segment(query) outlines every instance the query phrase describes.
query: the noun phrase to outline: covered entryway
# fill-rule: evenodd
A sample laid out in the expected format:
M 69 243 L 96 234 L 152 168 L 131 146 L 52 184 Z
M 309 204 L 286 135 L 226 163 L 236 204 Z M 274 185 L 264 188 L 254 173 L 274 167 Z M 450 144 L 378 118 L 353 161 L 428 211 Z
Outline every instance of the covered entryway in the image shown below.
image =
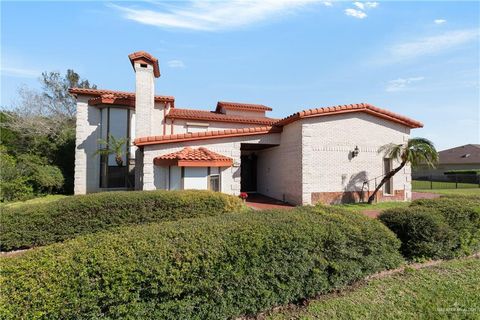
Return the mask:
M 273 144 L 256 144 L 242 143 L 241 146 L 241 192 L 254 193 L 258 193 L 258 179 L 259 175 L 258 168 L 258 160 L 262 153 L 260 151 L 277 146 Z

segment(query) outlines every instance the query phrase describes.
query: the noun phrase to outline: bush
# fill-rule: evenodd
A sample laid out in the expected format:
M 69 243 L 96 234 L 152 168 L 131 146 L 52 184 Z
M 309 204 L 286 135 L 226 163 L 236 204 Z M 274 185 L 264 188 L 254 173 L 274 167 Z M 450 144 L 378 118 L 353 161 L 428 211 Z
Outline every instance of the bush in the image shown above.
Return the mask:
M 403 261 L 398 251 L 400 243 L 390 231 L 378 221 L 354 214 L 312 212 L 314 208 L 287 211 L 252 212 L 120 228 L 112 232 L 104 232 L 81 237 L 64 243 L 34 250 L 18 257 L 0 259 L 2 295 L 0 299 L 0 318 L 95 319 L 100 318 L 157 319 L 223 319 L 257 312 L 264 309 L 330 291 L 381 270 L 398 266 Z
M 471 254 L 480 249 L 480 202 L 472 198 L 444 198 L 429 200 L 424 199 L 415 201 L 407 208 L 392 209 L 384 211 L 378 218 L 395 233 L 402 242 L 401 250 L 403 255 L 409 259 L 419 259 L 451 258 Z
M 5 251 L 34 247 L 61 241 L 82 235 L 122 225 L 173 220 L 202 216 L 218 215 L 224 213 L 238 211 L 242 206 L 241 200 L 236 197 L 223 194 L 205 191 L 127 191 L 125 192 L 108 192 L 68 197 L 49 203 L 10 208 L 3 208 L 0 214 L 0 250 Z

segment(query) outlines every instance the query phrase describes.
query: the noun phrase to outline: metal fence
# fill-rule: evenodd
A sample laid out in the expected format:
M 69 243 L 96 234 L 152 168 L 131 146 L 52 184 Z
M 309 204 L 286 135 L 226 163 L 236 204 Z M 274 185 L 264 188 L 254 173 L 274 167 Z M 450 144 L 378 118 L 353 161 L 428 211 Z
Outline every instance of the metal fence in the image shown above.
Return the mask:
M 412 186 L 414 190 L 431 189 L 453 189 L 480 188 L 480 175 L 474 174 L 446 174 L 442 176 L 429 176 L 415 177 L 413 181 Z

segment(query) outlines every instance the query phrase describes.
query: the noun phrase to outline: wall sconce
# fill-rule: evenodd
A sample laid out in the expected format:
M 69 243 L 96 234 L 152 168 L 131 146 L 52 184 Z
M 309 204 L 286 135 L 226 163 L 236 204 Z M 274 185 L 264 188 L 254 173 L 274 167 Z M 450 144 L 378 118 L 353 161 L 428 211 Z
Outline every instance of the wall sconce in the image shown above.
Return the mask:
M 359 149 L 357 145 L 351 153 L 353 159 L 354 157 L 358 156 L 359 152 Z

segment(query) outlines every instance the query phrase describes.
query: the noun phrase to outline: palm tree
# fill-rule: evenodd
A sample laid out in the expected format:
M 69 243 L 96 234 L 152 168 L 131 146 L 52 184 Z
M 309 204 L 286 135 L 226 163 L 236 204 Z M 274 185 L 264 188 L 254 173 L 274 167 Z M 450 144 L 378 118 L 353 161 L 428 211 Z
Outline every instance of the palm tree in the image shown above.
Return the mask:
M 98 139 L 98 143 L 106 147 L 99 149 L 94 153 L 96 154 L 105 155 L 103 156 L 115 155 L 115 160 L 118 166 L 121 167 L 123 166 L 123 157 L 125 153 L 125 148 L 127 140 L 126 138 L 122 138 L 118 139 L 113 136 L 110 133 L 107 139 Z
M 383 153 L 386 158 L 399 160 L 400 165 L 386 174 L 369 198 L 367 203 L 371 204 L 374 200 L 377 193 L 387 181 L 388 181 L 408 163 L 414 166 L 421 164 L 424 164 L 430 167 L 435 167 L 438 161 L 438 154 L 433 144 L 430 140 L 423 138 L 410 138 L 406 144 L 392 144 L 394 143 L 387 144 L 379 148 L 378 153 Z

